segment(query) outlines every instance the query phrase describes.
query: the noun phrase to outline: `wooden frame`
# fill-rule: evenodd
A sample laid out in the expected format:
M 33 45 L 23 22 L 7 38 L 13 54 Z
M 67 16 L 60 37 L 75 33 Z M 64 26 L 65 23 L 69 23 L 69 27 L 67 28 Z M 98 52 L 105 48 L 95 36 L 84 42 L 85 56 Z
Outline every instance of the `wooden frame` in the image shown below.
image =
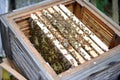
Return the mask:
M 16 79 L 21 80 L 28 80 L 25 78 L 19 73 L 14 69 L 12 68 L 11 64 L 7 59 L 3 59 L 3 61 L 0 65 L 0 67 L 4 69 L 14 76 Z
M 97 9 L 88 2 L 85 0 L 53 0 L 49 1 L 45 1 L 38 4 L 20 9 L 16 10 L 11 13 L 3 15 L 1 18 L 1 22 L 3 23 L 2 27 L 7 27 L 2 29 L 6 31 L 2 32 L 5 33 L 7 32 L 6 37 L 9 38 L 5 41 L 3 41 L 4 46 L 5 49 L 7 45 L 6 42 L 7 40 L 9 45 L 10 43 L 10 47 L 9 48 L 11 52 L 7 52 L 9 58 L 10 54 L 11 56 L 16 63 L 20 69 L 23 69 L 22 71 L 26 74 L 25 77 L 32 80 L 37 80 L 41 79 L 46 80 L 68 80 L 66 79 L 73 80 L 80 79 L 80 80 L 84 79 L 93 73 L 94 73 L 107 67 L 109 63 L 113 62 L 120 61 L 119 56 L 120 58 L 120 45 L 118 45 L 110 50 L 104 54 L 89 61 L 72 69 L 70 69 L 58 75 L 54 72 L 54 71 L 44 60 L 39 54 L 35 48 L 33 48 L 33 46 L 28 39 L 24 34 L 24 33 L 20 31 L 19 26 L 16 22 L 24 19 L 29 17 L 31 13 L 47 8 L 54 5 L 61 4 L 67 5 L 68 4 L 75 2 L 79 4 L 81 8 L 82 7 L 83 7 L 81 11 L 84 11 L 84 7 L 92 13 L 92 15 L 97 16 L 94 18 L 97 18 L 100 23 L 100 24 L 107 25 L 119 38 L 120 36 L 120 29 L 118 25 L 110 19 L 107 17 Z M 29 69 L 33 68 L 33 71 L 28 71 L 26 67 L 25 69 L 21 68 L 23 67 L 22 64 L 19 63 L 23 61 L 20 59 L 23 59 L 24 61 L 22 62 L 27 64 L 28 67 L 29 66 L 31 67 L 27 68 Z M 18 49 L 19 47 L 26 56 L 27 57 L 28 61 L 25 61 L 25 59 L 23 56 L 21 57 L 22 54 L 17 53 L 16 49 Z M 26 63 L 30 60 L 31 63 Z M 15 46 L 18 48 L 13 49 Z M 31 74 L 25 73 L 26 71 Z M 2 34 L 2 37 L 4 37 L 4 34 Z M 34 72 L 33 73 L 32 75 L 32 73 L 30 72 Z M 83 18 L 81 17 L 80 17 L 81 19 Z M 81 13 L 80 15 L 82 15 Z M 13 45 L 14 43 L 15 45 Z M 35 66 L 32 66 L 33 65 Z M 34 76 L 35 75 L 37 76 Z

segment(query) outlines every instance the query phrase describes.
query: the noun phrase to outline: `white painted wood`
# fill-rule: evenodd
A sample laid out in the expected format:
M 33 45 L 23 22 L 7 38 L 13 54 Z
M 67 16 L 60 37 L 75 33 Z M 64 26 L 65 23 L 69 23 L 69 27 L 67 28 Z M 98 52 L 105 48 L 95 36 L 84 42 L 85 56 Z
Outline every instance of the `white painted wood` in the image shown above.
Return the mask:
M 46 27 L 43 23 L 39 21 L 37 16 L 33 14 L 31 14 L 31 18 L 35 21 L 36 21 L 37 24 L 46 35 L 50 40 L 54 40 L 52 41 L 55 46 L 61 53 L 61 55 L 62 53 L 64 57 L 70 62 L 72 66 L 78 66 L 77 61 L 73 58 L 71 54 L 68 53 L 68 52 L 61 44 L 52 34 Z

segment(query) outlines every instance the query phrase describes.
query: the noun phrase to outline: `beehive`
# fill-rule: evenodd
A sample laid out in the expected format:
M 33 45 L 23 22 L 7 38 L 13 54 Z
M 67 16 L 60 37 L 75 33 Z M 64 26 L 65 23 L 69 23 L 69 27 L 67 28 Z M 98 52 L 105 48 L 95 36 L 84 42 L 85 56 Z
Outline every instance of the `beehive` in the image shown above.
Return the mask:
M 7 56 L 11 59 L 16 63 L 23 74 L 26 77 L 31 80 L 40 80 L 38 79 L 47 80 L 65 80 L 69 79 L 73 80 L 80 79 L 80 80 L 84 79 L 93 73 L 94 73 L 107 67 L 108 67 L 107 63 L 108 64 L 114 61 L 119 61 L 119 41 L 119 26 L 110 20 L 95 8 L 89 3 L 87 1 L 81 0 L 67 0 L 65 1 L 58 0 L 54 1 L 46 1 L 30 7 L 15 11 L 9 14 L 4 15 L 1 17 L 2 35 L 4 34 L 7 35 L 3 38 L 3 42 L 4 46 Z M 6 39 L 7 43 L 5 41 Z

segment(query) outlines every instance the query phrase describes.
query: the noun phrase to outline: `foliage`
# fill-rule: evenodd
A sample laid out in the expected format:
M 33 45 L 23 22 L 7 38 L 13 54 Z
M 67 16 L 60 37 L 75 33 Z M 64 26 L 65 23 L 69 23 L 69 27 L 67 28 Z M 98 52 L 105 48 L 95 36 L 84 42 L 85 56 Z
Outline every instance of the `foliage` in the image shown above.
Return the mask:
M 90 0 L 90 2 L 95 1 L 95 6 L 104 13 L 110 17 L 112 16 L 112 5 L 111 0 Z
M 108 1 L 109 0 L 96 0 L 96 4 L 97 8 L 101 10 L 102 12 L 106 13 L 104 9 L 105 6 L 109 4 Z

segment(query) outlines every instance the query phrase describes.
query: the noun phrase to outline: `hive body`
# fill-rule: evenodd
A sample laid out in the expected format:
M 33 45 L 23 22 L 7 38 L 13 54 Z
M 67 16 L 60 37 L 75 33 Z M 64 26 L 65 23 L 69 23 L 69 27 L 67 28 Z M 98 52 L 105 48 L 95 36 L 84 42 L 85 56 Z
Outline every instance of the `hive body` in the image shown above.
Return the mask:
M 110 70 L 115 68 L 111 68 L 108 64 L 114 61 L 115 63 L 120 60 L 119 59 L 118 57 L 120 56 L 119 51 L 120 47 L 118 42 L 120 41 L 119 38 L 120 35 L 118 25 L 117 25 L 110 20 L 104 15 L 91 5 L 91 4 L 84 0 L 74 0 L 76 1 L 70 0 L 63 1 L 61 0 L 54 1 L 50 0 L 52 1 L 45 1 L 33 6 L 16 11 L 10 14 L 5 15 L 1 17 L 1 25 L 2 37 L 4 33 L 6 38 L 3 39 L 4 48 L 6 52 L 8 58 L 13 60 L 21 71 L 22 74 L 26 77 L 31 80 L 79 80 L 77 79 L 84 80 L 89 78 L 89 77 L 94 80 L 97 75 L 98 77 L 98 74 L 94 74 L 94 76 L 91 75 L 94 73 L 99 72 L 103 70 Z M 8 40 L 6 44 L 5 39 Z M 7 46 L 9 43 L 10 47 Z M 110 69 L 105 69 L 108 68 Z

